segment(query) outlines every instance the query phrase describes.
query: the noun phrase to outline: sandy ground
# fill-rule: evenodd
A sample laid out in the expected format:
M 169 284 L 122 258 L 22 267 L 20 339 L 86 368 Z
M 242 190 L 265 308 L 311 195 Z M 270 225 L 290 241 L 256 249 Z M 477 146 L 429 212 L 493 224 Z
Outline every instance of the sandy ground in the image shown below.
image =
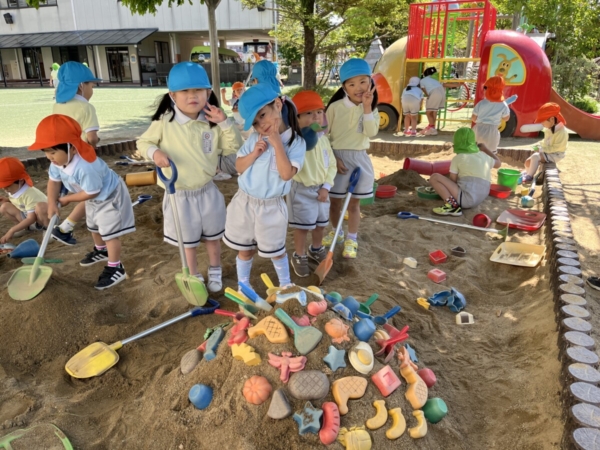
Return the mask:
M 275 389 L 281 387 L 278 371 L 267 364 L 267 353 L 294 349 L 289 345 L 271 345 L 263 337 L 249 341 L 264 359 L 260 366 L 248 367 L 232 359 L 224 342 L 213 362 L 202 361 L 194 371 L 184 377 L 178 368 L 181 355 L 202 343 L 205 329 L 226 321 L 218 316 L 191 318 L 119 350 L 120 362 L 103 376 L 86 380 L 73 379 L 63 370 L 67 359 L 94 341 L 115 342 L 183 313 L 190 308 L 178 291 L 173 276 L 181 269 L 177 248 L 162 242 L 162 189 L 154 186 L 129 189 L 133 199 L 142 193 L 153 194 L 154 200 L 135 208 L 137 232 L 123 238 L 123 260 L 130 279 L 110 291 L 98 292 L 92 288 L 102 267 L 81 268 L 78 262 L 92 246 L 91 237 L 80 224 L 76 230 L 79 245 L 69 248 L 52 241 L 46 257 L 64 259 L 65 263 L 53 265 L 54 272 L 45 290 L 33 301 L 20 303 L 10 299 L 5 288 L 0 293 L 0 387 L 0 435 L 38 423 L 53 422 L 65 432 L 78 449 L 204 449 L 215 448 L 260 449 L 303 449 L 321 446 L 316 435 L 299 436 L 295 422 L 290 418 L 275 422 L 265 415 L 269 405 L 251 406 L 240 395 L 245 379 L 259 373 L 267 377 Z M 379 315 L 398 303 L 403 311 L 391 320 L 398 329 L 409 324 L 410 344 L 417 351 L 420 367 L 430 367 L 439 378 L 429 395 L 445 399 L 450 414 L 438 425 L 430 425 L 426 438 L 416 441 L 405 435 L 392 444 L 384 435 L 389 424 L 371 434 L 375 448 L 401 447 L 459 449 L 492 448 L 558 449 L 562 431 L 555 324 L 546 265 L 530 269 L 492 263 L 488 259 L 500 242 L 481 232 L 413 220 L 399 221 L 395 214 L 401 210 L 426 215 L 440 202 L 418 199 L 413 188 L 427 182 L 414 173 L 397 172 L 392 178 L 400 188 L 396 197 L 363 208 L 358 260 L 346 261 L 336 251 L 335 264 L 322 287 L 365 301 L 374 291 L 381 296 L 372 309 Z M 466 310 L 475 316 L 474 326 L 456 326 L 454 314 L 444 307 L 426 311 L 414 301 L 452 286 L 464 294 L 468 302 Z M 374 415 L 373 401 L 382 397 L 371 382 L 363 399 L 350 401 L 350 413 L 342 418 L 342 427 L 363 426 L 366 419 Z M 427 279 L 429 251 L 440 249 L 447 253 L 458 244 L 468 250 L 465 258 L 450 257 L 441 267 L 449 277 L 439 286 Z M 573 195 L 590 195 L 588 185 L 598 179 L 590 165 L 580 167 L 591 172 L 581 177 L 570 156 L 565 161 L 564 184 Z M 482 205 L 451 221 L 468 224 L 476 213 L 484 212 L 494 219 L 505 209 L 516 207 L 515 197 L 505 201 L 489 197 Z M 582 197 L 580 210 L 574 209 L 576 233 L 595 232 L 591 220 L 599 193 L 596 185 L 594 197 Z M 359 375 L 350 365 L 332 375 L 321 360 L 331 342 L 327 335 L 309 358 L 307 369 L 325 370 L 331 382 L 341 377 Z M 197 411 L 187 400 L 188 389 L 196 383 L 207 383 L 216 391 L 212 405 L 205 411 Z M 410 428 L 416 424 L 404 395 L 405 383 L 386 400 L 387 408 L 401 407 Z M 224 285 L 235 286 L 235 253 L 223 245 Z M 251 282 L 262 290 L 261 271 L 276 278 L 271 261 L 256 258 Z M 394 174 L 403 162 L 373 157 L 375 173 Z M 510 241 L 543 243 L 543 233 L 510 232 Z M 20 262 L 0 258 L 0 283 L 5 284 Z M 597 262 L 598 234 L 586 241 L 585 257 Z M 237 189 L 236 179 L 218 183 L 228 202 Z M 401 263 L 406 255 L 418 259 L 419 267 L 413 270 Z M 198 259 L 201 270 L 207 271 L 206 252 L 201 246 Z M 35 185 L 45 186 L 46 174 L 33 171 Z M 450 159 L 452 153 L 445 151 L 421 159 Z M 223 308 L 235 311 L 235 304 L 218 295 Z M 292 277 L 300 285 L 314 284 L 315 280 Z M 299 305 L 290 303 L 285 308 L 299 316 Z M 299 411 L 305 402 L 293 400 L 293 411 Z M 120 174 L 144 169 L 118 168 Z M 292 248 L 292 233 L 288 233 L 288 248 Z M 313 405 L 332 400 L 331 394 Z M 396 358 L 390 365 L 398 370 Z M 0 218 L 1 229 L 8 224 Z M 377 360 L 375 370 L 383 366 Z

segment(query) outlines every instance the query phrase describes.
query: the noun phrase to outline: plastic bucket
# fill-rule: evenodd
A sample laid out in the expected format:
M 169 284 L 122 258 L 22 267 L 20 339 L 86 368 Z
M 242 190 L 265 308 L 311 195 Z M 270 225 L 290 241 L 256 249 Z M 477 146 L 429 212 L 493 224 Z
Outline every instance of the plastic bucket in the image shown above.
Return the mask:
M 521 174 L 518 170 L 510 169 L 498 169 L 498 184 L 508 187 L 512 190 L 516 192 L 517 187 L 519 178 Z
M 373 185 L 373 196 L 369 198 L 360 199 L 360 205 L 363 206 L 370 205 L 374 203 L 375 197 L 375 193 L 377 189 L 378 185 L 379 184 L 375 182 Z

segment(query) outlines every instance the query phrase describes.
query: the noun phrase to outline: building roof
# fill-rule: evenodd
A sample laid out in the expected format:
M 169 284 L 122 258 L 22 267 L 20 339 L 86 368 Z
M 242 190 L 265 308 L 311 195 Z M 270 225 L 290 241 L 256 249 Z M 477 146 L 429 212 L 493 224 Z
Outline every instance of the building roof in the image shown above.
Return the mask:
M 0 35 L 0 48 L 48 47 L 91 45 L 119 45 L 138 44 L 144 39 L 158 30 L 158 28 L 141 28 L 139 29 L 103 30 L 94 30 L 40 33 Z

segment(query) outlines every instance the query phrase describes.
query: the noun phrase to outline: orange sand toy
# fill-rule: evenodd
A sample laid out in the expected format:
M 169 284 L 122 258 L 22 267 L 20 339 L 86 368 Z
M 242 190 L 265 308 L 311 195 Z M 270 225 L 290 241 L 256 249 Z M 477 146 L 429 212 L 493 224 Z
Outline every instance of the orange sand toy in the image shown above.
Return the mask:
M 386 432 L 386 437 L 391 440 L 397 439 L 405 432 L 406 428 L 406 421 L 401 411 L 401 408 L 395 408 L 389 411 L 389 416 L 393 419 L 392 425 Z
M 256 353 L 254 348 L 249 345 L 245 343 L 235 344 L 231 346 L 232 354 L 235 359 L 243 361 L 246 364 L 252 366 L 259 365 L 261 362 L 261 357 Z
M 246 381 L 243 388 L 243 394 L 247 401 L 255 405 L 259 405 L 265 402 L 268 398 L 272 392 L 272 388 L 270 384 L 267 379 L 261 376 L 255 375 Z
M 400 362 L 400 373 L 409 385 L 404 395 L 414 409 L 421 409 L 426 403 L 428 395 L 428 390 L 427 386 L 421 377 L 416 373 L 417 367 L 410 359 L 408 352 L 403 345 L 399 350 L 397 355 Z
M 425 419 L 423 411 L 417 410 L 412 413 L 415 418 L 416 418 L 418 423 L 416 427 L 409 428 L 409 434 L 412 438 L 416 439 L 421 438 L 425 436 L 427 432 L 427 423 Z
M 340 319 L 334 318 L 327 322 L 325 326 L 325 330 L 328 335 L 332 338 L 332 343 L 341 343 L 344 341 L 349 341 L 348 332 L 349 326 L 343 323 Z
M 376 415 L 366 421 L 366 425 L 370 430 L 375 430 L 383 426 L 386 422 L 388 418 L 388 412 L 385 406 L 385 400 L 377 400 L 372 403 L 376 410 Z
M 348 408 L 347 403 L 349 399 L 356 399 L 360 398 L 365 394 L 368 382 L 363 378 L 354 376 L 356 377 L 347 377 L 336 380 L 332 386 L 332 392 L 339 409 L 340 414 L 344 415 L 348 413 Z
M 372 447 L 372 443 L 371 438 L 369 434 L 364 427 L 354 427 L 349 429 L 341 428 L 338 439 L 337 440 L 345 446 L 346 450 L 370 450 Z
M 248 329 L 248 335 L 251 339 L 261 335 L 265 335 L 268 341 L 272 343 L 279 344 L 288 342 L 289 337 L 285 328 L 279 320 L 272 316 L 268 316 L 263 319 L 254 326 Z

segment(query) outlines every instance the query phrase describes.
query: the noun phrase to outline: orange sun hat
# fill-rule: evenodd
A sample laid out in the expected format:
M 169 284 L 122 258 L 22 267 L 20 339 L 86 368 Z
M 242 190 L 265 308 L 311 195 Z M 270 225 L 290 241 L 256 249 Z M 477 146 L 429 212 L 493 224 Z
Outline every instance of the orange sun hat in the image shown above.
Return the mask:
M 485 96 L 489 101 L 494 102 L 500 102 L 504 101 L 503 90 L 505 86 L 505 82 L 503 78 L 499 76 L 493 76 L 486 81 L 484 85 L 484 90 Z
M 36 141 L 27 149 L 32 150 L 41 150 L 51 148 L 59 144 L 70 144 L 76 148 L 80 156 L 85 160 L 90 163 L 96 160 L 96 153 L 93 147 L 81 139 L 82 130 L 78 122 L 68 116 L 57 114 L 53 114 L 43 119 L 38 125 L 36 131 Z
M 315 110 L 325 109 L 323 102 L 319 94 L 314 91 L 309 90 L 305 90 L 298 93 L 292 98 L 292 102 L 293 102 L 297 109 L 297 113 L 300 114 Z
M 22 163 L 18 158 L 11 157 L 0 158 L 0 188 L 5 188 L 20 180 L 25 180 L 26 184 L 33 187 L 33 182 Z
M 232 88 L 232 90 L 236 91 L 234 90 L 245 88 L 245 87 L 244 83 L 238 81 L 238 82 L 233 83 Z
M 537 113 L 536 120 L 535 118 L 535 123 L 540 123 L 552 117 L 556 117 L 561 124 L 566 124 L 566 121 L 560 112 L 560 106 L 555 103 L 550 102 L 541 106 Z

